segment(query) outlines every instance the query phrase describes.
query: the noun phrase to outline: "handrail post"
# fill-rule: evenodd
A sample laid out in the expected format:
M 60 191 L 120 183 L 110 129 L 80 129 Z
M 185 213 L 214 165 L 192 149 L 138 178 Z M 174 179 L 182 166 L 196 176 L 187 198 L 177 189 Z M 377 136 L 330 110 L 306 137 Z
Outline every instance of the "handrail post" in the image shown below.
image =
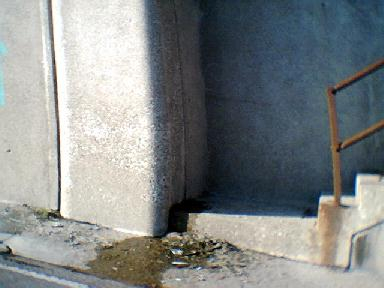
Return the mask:
M 330 129 L 331 147 L 333 170 L 333 182 L 334 204 L 336 206 L 340 206 L 341 202 L 342 185 L 341 178 L 341 161 L 340 152 L 344 149 L 354 144 L 384 128 L 384 120 L 383 120 L 364 130 L 354 135 L 343 142 L 340 142 L 337 122 L 336 105 L 335 97 L 338 92 L 369 75 L 379 69 L 384 67 L 384 59 L 382 59 L 372 64 L 348 78 L 340 82 L 333 87 L 327 87 L 327 97 Z
M 329 87 L 327 90 L 327 97 L 329 117 L 330 128 L 331 144 L 331 148 L 333 168 L 333 182 L 334 202 L 335 206 L 340 206 L 342 185 L 341 180 L 340 152 L 339 147 L 340 145 L 336 113 L 335 92 L 333 87 Z

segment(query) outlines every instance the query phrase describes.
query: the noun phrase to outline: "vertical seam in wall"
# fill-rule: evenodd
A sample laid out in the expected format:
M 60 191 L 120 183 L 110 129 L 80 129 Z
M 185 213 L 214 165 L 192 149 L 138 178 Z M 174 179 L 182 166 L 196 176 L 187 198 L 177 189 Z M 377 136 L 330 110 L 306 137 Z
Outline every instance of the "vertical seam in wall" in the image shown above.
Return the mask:
M 46 100 L 47 124 L 48 145 L 47 154 L 48 152 L 47 166 L 48 196 L 46 208 L 59 209 L 60 201 L 60 189 L 59 170 L 58 166 L 60 162 L 60 157 L 58 149 L 58 143 L 57 141 L 58 137 L 57 106 L 57 101 L 56 101 L 54 61 L 52 54 L 52 41 L 50 9 L 50 0 L 39 0 L 42 40 L 43 59 L 42 62 L 44 73 Z
M 60 211 L 62 215 L 66 216 L 70 215 L 71 207 L 68 203 L 70 199 L 65 199 L 71 196 L 69 192 L 71 191 L 72 185 L 70 171 L 71 159 L 70 124 L 71 112 L 68 107 L 69 105 L 69 99 L 67 83 L 66 67 L 65 48 L 63 20 L 62 10 L 64 5 L 62 0 L 51 0 L 52 20 L 52 29 L 54 37 L 53 45 L 55 49 L 54 53 L 55 63 L 57 97 L 57 101 L 59 113 L 59 125 L 60 131 L 59 135 L 60 143 Z
M 55 111 L 57 131 L 57 158 L 58 180 L 58 209 L 60 212 L 61 204 L 61 164 L 60 141 L 60 121 L 58 100 L 57 77 L 56 61 L 55 52 L 55 45 L 53 27 L 52 0 L 48 0 L 48 24 L 49 36 L 51 40 L 50 42 L 51 48 L 52 73 L 53 81 L 53 90 L 55 105 Z
M 183 159 L 184 159 L 183 163 L 184 183 L 184 200 L 188 199 L 187 198 L 187 164 L 186 166 L 187 159 L 186 155 L 187 143 L 187 131 L 186 122 L 185 117 L 186 119 L 185 107 L 186 103 L 185 98 L 184 79 L 183 66 L 181 54 L 181 48 L 179 32 L 179 28 L 177 10 L 175 0 L 172 0 L 174 13 L 175 28 L 176 34 L 177 56 L 179 65 L 180 83 L 181 87 L 182 113 L 183 136 L 183 151 L 184 155 L 182 155 Z

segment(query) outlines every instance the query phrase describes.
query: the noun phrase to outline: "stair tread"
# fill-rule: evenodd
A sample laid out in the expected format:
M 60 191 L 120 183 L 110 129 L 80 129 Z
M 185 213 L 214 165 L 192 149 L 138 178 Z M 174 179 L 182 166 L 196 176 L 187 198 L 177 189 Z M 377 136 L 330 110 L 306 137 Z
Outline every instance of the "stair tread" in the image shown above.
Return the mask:
M 268 203 L 257 201 L 250 199 L 232 197 L 232 198 L 213 195 L 203 197 L 191 201 L 187 201 L 179 211 L 187 212 L 219 214 L 228 215 L 258 216 L 273 216 L 296 217 L 300 218 L 307 217 L 316 217 L 317 213 L 317 207 L 314 205 L 301 205 L 303 206 L 295 205 L 284 205 L 273 203 Z M 197 205 L 200 209 L 195 209 Z

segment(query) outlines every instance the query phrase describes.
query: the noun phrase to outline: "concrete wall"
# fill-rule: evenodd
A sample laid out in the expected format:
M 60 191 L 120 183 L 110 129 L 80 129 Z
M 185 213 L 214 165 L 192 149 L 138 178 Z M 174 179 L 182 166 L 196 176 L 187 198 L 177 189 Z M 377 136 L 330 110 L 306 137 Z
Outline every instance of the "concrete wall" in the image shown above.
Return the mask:
M 187 3 L 168 1 L 118 1 L 54 0 L 53 5 L 53 21 L 58 83 L 61 140 L 62 214 L 66 217 L 100 224 L 140 234 L 162 234 L 167 228 L 168 209 L 171 205 L 184 199 L 187 192 L 186 171 L 190 170 L 186 164 L 185 151 L 190 149 L 186 142 L 197 137 L 186 131 L 186 114 L 196 117 L 199 112 L 185 112 L 184 98 L 200 97 L 197 103 L 203 103 L 202 86 L 198 63 L 191 65 L 180 51 L 182 45 L 190 49 L 197 46 L 195 37 L 187 45 L 184 39 L 179 37 L 176 25 L 178 12 L 194 2 Z M 180 24 L 185 26 L 189 22 L 196 26 L 196 20 L 191 15 L 189 20 Z M 188 33 L 196 35 L 196 27 Z M 190 73 L 197 75 L 188 80 Z M 198 54 L 194 52 L 192 59 L 196 59 Z M 200 187 L 201 180 L 193 187 Z M 196 152 L 204 148 L 196 147 Z
M 175 0 L 176 17 L 176 23 L 178 38 L 179 54 L 181 66 L 183 101 L 185 136 L 185 180 L 186 178 L 185 188 L 186 198 L 194 198 L 206 190 L 207 162 L 207 143 L 205 95 L 205 89 L 201 66 L 200 41 L 200 27 L 202 14 L 196 0 Z
M 259 201 L 293 205 L 316 204 L 319 191 L 330 191 L 332 186 L 329 136 L 325 88 L 341 80 L 383 56 L 384 4 L 380 1 L 316 1 L 248 1 L 213 0 L 200 2 L 205 12 L 201 29 L 203 64 L 206 88 L 208 128 L 209 168 L 209 190 L 226 197 L 252 198 Z M 338 103 L 340 130 L 343 138 L 351 135 L 383 118 L 384 88 L 381 71 L 339 95 Z M 353 191 L 353 180 L 357 172 L 383 171 L 384 155 L 383 151 L 384 137 L 382 133 L 342 153 L 344 190 Z
M 0 0 L 0 8 L 0 55 L 0 116 L 0 202 L 24 203 L 33 206 L 58 209 L 58 180 L 55 102 L 53 82 L 51 46 L 49 33 L 48 1 L 44 0 L 39 1 L 19 0 L 12 1 Z

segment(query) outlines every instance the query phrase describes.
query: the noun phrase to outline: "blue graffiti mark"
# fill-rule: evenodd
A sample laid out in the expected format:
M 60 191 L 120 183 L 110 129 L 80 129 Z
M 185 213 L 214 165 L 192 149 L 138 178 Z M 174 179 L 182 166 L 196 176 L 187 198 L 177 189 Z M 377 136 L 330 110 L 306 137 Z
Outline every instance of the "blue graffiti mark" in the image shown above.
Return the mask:
M 5 105 L 5 97 L 4 82 L 4 78 L 3 71 L 2 67 L 1 62 L 0 62 L 0 107 Z M 1 56 L 5 55 L 7 52 L 7 51 L 6 47 L 4 43 L 0 41 L 0 61 L 1 61 Z
M 6 47 L 4 43 L 0 41 L 0 56 L 3 55 L 4 55 L 8 52 L 7 51 Z

